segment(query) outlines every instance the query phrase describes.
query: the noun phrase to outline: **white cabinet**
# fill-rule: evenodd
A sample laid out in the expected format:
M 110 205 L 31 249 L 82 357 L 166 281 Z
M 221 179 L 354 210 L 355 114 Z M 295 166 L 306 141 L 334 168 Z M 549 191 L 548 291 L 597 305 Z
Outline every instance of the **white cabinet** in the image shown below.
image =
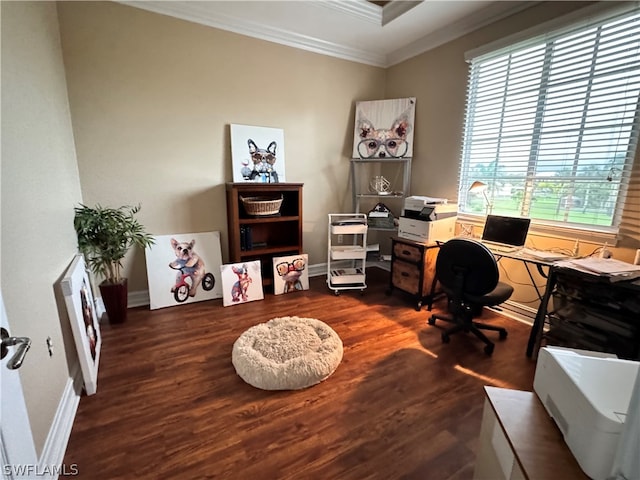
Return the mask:
M 367 249 L 367 215 L 358 213 L 352 214 L 329 214 L 328 239 L 327 283 L 337 296 L 341 290 L 356 289 L 363 291 L 366 286 L 365 272 Z

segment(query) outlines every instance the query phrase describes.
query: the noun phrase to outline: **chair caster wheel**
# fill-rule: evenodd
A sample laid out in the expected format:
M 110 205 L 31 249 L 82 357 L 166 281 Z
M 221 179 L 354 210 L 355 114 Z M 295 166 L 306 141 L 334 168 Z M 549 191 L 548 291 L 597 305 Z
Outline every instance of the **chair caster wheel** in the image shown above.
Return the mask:
M 431 325 L 435 325 L 436 321 L 437 320 L 433 317 L 435 316 L 432 316 L 428 318 L 428 324 Z
M 505 330 L 499 332 L 499 339 L 503 340 L 503 339 L 507 338 L 508 332 Z
M 487 355 L 492 355 L 492 354 L 494 350 L 494 346 L 493 344 L 489 344 L 485 346 L 484 350 Z
M 338 291 L 334 291 L 335 296 L 339 296 L 340 294 L 340 292 Z
M 450 339 L 449 335 L 445 333 L 442 333 L 441 337 L 442 341 L 442 343 L 449 343 Z

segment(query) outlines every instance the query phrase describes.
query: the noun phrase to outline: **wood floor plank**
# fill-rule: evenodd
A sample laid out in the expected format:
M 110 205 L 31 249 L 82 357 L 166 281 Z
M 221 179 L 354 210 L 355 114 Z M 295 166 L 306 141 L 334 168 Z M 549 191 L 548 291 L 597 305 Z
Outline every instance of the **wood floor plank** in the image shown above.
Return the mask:
M 490 312 L 482 320 L 506 327 L 510 334 L 505 341 L 497 341 L 493 356 L 485 356 L 482 342 L 467 334 L 453 335 L 449 344 L 442 344 L 438 326 L 428 326 L 426 308 L 417 313 L 411 300 L 400 292 L 386 295 L 388 272 L 368 268 L 366 292 L 346 291 L 337 297 L 326 286 L 324 278 L 311 278 L 309 291 L 277 296 L 266 294 L 264 300 L 224 308 L 220 299 L 151 311 L 146 308 L 131 309 L 126 324 L 103 326 L 103 341 L 97 395 L 82 397 L 64 461 L 77 464 L 80 478 L 93 479 L 221 478 L 258 480 L 291 478 L 320 479 L 463 479 L 472 477 L 484 398 L 484 384 L 531 391 L 535 364 L 524 355 L 530 326 Z M 330 325 L 343 340 L 344 357 L 336 372 L 323 383 L 300 391 L 268 392 L 249 386 L 237 376 L 230 359 L 233 343 L 247 328 L 275 317 L 291 315 L 316 318 Z M 446 301 L 434 304 L 434 312 L 446 307 Z

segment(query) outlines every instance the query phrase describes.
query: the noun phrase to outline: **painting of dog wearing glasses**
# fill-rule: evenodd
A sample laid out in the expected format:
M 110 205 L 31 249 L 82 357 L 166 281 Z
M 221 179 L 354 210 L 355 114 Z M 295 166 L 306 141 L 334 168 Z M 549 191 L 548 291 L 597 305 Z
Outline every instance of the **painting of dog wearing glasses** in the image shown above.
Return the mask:
M 275 128 L 232 124 L 230 129 L 231 137 L 231 145 L 233 168 L 233 182 L 274 183 L 285 182 L 284 161 L 284 134 L 282 129 Z
M 274 290 L 275 295 L 290 293 L 309 289 L 309 283 L 308 272 L 306 268 L 308 261 L 308 254 L 297 254 L 293 255 L 273 258 Z
M 413 127 L 415 115 L 415 97 L 387 100 L 357 102 L 354 135 L 353 158 L 369 159 L 378 158 L 410 158 L 413 154 Z

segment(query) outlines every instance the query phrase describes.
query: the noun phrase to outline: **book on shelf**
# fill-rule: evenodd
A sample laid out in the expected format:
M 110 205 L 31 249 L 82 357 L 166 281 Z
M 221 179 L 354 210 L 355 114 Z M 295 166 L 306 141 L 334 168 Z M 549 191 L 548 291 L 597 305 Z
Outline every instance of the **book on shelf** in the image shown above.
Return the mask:
M 241 251 L 253 250 L 252 234 L 250 226 L 240 226 L 240 241 Z

